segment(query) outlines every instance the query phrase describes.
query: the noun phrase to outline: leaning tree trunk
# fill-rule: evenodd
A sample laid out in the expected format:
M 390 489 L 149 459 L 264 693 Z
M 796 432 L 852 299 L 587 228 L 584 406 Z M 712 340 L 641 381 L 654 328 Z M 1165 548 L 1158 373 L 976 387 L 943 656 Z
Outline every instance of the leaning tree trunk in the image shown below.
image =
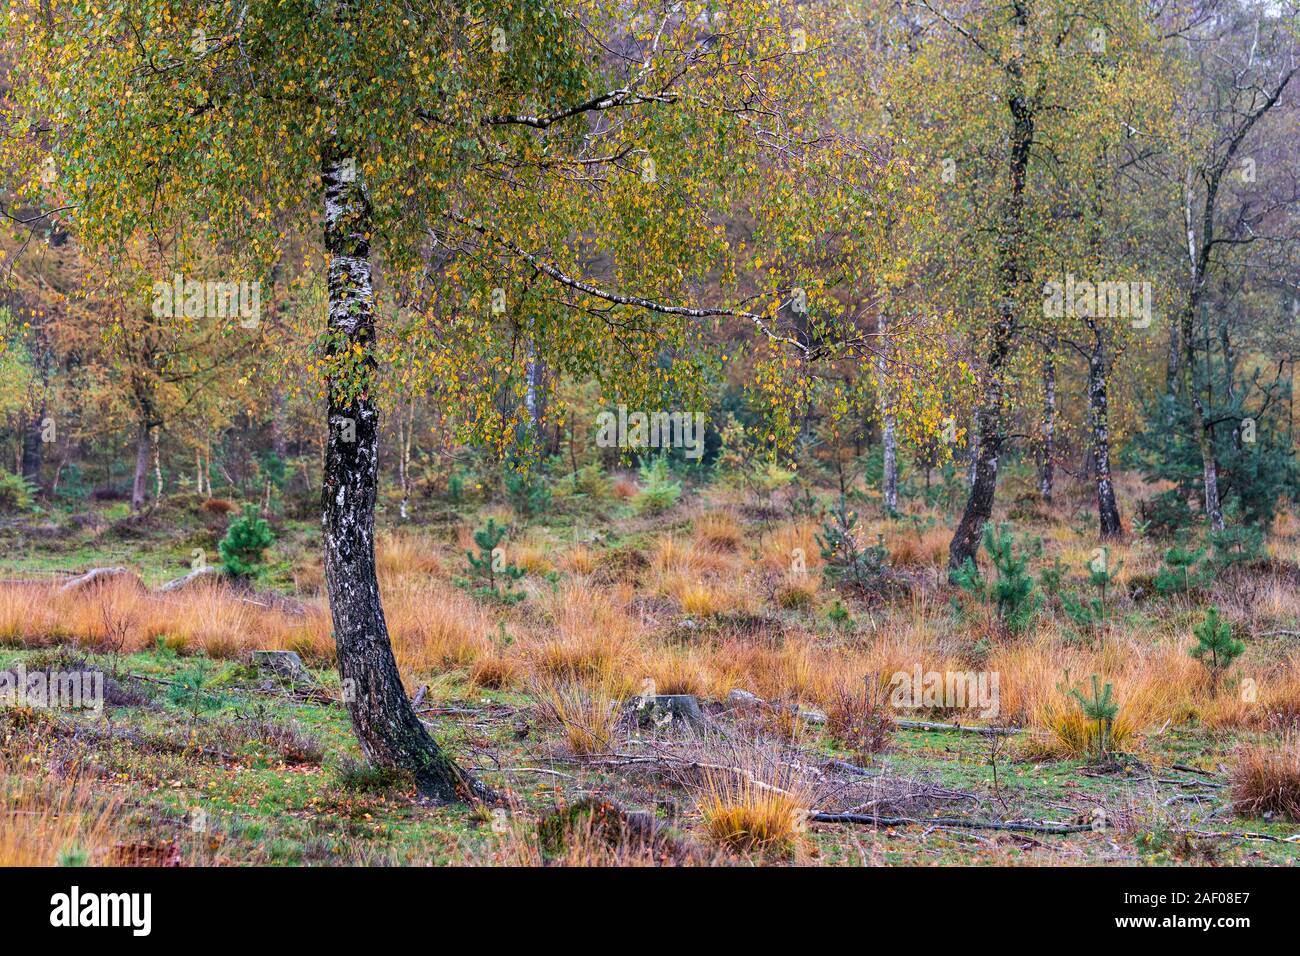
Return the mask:
M 971 487 L 963 514 L 949 546 L 949 569 L 957 569 L 976 556 L 984 527 L 992 515 L 997 480 L 999 451 L 1002 444 L 1003 368 L 1009 349 L 1010 336 L 1008 327 L 999 319 L 994 328 L 995 343 L 990 353 L 989 371 L 990 381 L 986 388 L 980 421 Z
M 997 482 L 999 457 L 1004 438 L 1005 376 L 1017 329 L 1017 294 L 1023 281 L 1021 262 L 1023 234 L 1024 191 L 1035 126 L 1034 109 L 1025 95 L 1020 68 L 1017 61 L 1008 67 L 1013 86 L 1006 101 L 1012 117 L 1012 130 L 1008 168 L 1010 184 L 998 237 L 999 251 L 998 273 L 999 295 L 988 350 L 985 391 L 979 415 L 978 442 L 970 491 L 964 511 L 949 547 L 949 569 L 955 570 L 976 557 L 983 529 L 992 515 Z
M 328 260 L 328 353 L 331 360 L 328 387 L 328 424 L 322 496 L 326 586 L 332 614 L 340 676 L 352 725 L 365 755 L 374 763 L 412 772 L 425 796 L 444 801 L 479 798 L 490 795 L 439 748 L 415 713 L 400 679 L 381 604 L 374 554 L 374 508 L 377 492 L 379 416 L 373 397 L 375 324 L 369 241 L 373 229 L 370 202 L 354 161 L 334 151 L 325 157 L 322 168 L 325 207 L 324 238 Z
M 1123 530 L 1111 474 L 1108 414 L 1108 373 L 1101 324 L 1089 319 L 1088 324 L 1093 337 L 1092 347 L 1089 357 L 1088 389 L 1090 422 L 1092 431 L 1092 462 L 1097 493 L 1100 532 L 1103 539 L 1112 539 L 1121 535 Z

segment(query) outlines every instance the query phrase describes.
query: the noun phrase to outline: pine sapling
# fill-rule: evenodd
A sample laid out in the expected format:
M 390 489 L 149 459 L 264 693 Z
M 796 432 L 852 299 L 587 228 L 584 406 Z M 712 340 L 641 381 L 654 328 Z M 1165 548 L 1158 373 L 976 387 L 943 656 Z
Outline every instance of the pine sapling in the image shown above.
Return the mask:
M 1201 575 L 1196 566 L 1206 553 L 1206 548 L 1192 548 L 1180 542 L 1165 552 L 1164 565 L 1158 571 L 1155 582 L 1156 589 L 1162 594 L 1187 593 L 1200 585 Z
M 219 543 L 219 550 L 226 573 L 233 578 L 240 579 L 252 577 L 264 561 L 264 552 L 274 541 L 274 534 L 266 520 L 260 517 L 255 506 L 246 505 L 242 515 L 231 522 L 225 535 Z
M 1052 597 L 1061 596 L 1067 567 L 1061 561 L 1059 556 L 1054 556 L 1052 564 L 1041 569 L 1039 576 L 1039 585 L 1043 592 Z
M 498 588 L 498 582 L 503 583 L 508 595 L 512 583 L 524 575 L 524 570 L 506 562 L 504 550 L 500 546 L 507 533 L 505 526 L 497 525 L 494 518 L 489 518 L 487 525 L 474 533 L 473 538 L 480 552 L 477 556 L 466 550 L 466 556 L 472 572 L 476 572 L 484 578 L 487 584 L 479 590 L 493 597 L 502 597 Z
M 1248 566 L 1265 558 L 1263 529 L 1246 525 L 1234 525 L 1221 531 L 1211 532 L 1209 536 L 1213 550 L 1211 562 L 1217 570 L 1221 571 L 1240 566 Z
M 1102 547 L 1089 564 L 1089 583 L 1098 591 L 1101 613 L 1105 615 L 1107 608 L 1107 597 L 1109 588 L 1116 583 L 1118 573 L 1123 565 L 1122 561 L 1111 563 L 1109 549 Z
M 1212 692 L 1216 691 L 1221 677 L 1245 650 L 1244 643 L 1233 636 L 1231 623 L 1222 619 L 1216 605 L 1207 609 L 1205 620 L 1192 628 L 1197 644 L 1191 650 L 1191 655 L 1207 667 L 1211 676 Z
M 506 471 L 503 477 L 503 486 L 508 500 L 518 515 L 527 521 L 546 511 L 551 502 L 551 493 L 542 477 L 532 472 L 517 471 L 512 469 Z
M 1086 718 L 1095 722 L 1096 726 L 1097 756 L 1099 760 L 1104 758 L 1109 751 L 1113 725 L 1118 713 L 1118 704 L 1113 697 L 1113 686 L 1109 681 L 1102 686 L 1097 675 L 1093 674 L 1091 678 L 1092 692 L 1090 697 L 1086 697 L 1076 688 L 1070 690 L 1070 696 L 1076 700 Z
M 997 608 L 999 618 L 1013 631 L 1024 630 L 1041 602 L 1035 581 L 1028 571 L 1029 553 L 1017 554 L 1015 549 L 1016 539 L 1006 524 L 996 530 L 990 525 L 984 529 L 983 544 L 991 559 L 996 572 L 996 578 L 990 589 L 990 595 Z
M 665 453 L 652 458 L 647 458 L 640 466 L 639 473 L 643 483 L 641 490 L 632 501 L 637 513 L 658 514 L 668 510 L 677 504 L 682 492 L 682 486 L 680 482 L 673 479 L 669 461 Z
M 861 590 L 868 591 L 879 586 L 887 575 L 885 565 L 887 553 L 879 537 L 876 545 L 861 547 L 856 541 L 858 518 L 857 513 L 848 509 L 842 498 L 840 503 L 830 511 L 831 520 L 824 521 L 822 533 L 814 535 L 831 577 L 849 581 Z

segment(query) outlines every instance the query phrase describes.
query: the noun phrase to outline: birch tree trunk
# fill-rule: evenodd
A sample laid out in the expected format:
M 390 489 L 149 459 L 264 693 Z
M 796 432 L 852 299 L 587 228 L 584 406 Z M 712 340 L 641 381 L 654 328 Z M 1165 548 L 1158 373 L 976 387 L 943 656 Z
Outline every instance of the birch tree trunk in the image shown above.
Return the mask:
M 1225 527 L 1217 481 L 1217 462 L 1214 454 L 1213 425 L 1208 419 L 1205 404 L 1200 395 L 1196 372 L 1195 316 L 1201 308 L 1208 276 L 1210 246 L 1214 233 L 1214 211 L 1219 179 L 1211 177 L 1208 182 L 1200 252 L 1193 261 L 1191 286 L 1180 317 L 1180 335 L 1183 344 L 1182 379 L 1185 393 L 1194 408 L 1196 419 L 1197 443 L 1201 458 L 1204 494 L 1204 512 L 1212 530 L 1219 531 Z
M 539 362 L 534 348 L 530 343 L 526 367 L 526 376 L 527 380 L 525 400 L 525 404 L 532 430 L 535 435 L 540 432 L 540 417 L 539 386 L 541 373 Z
M 1035 126 L 1034 110 L 1026 95 L 1019 60 L 1014 60 L 1006 68 L 1011 82 L 1006 101 L 1012 122 L 1008 163 L 1009 187 L 998 235 L 999 250 L 998 273 L 999 298 L 990 335 L 986 364 L 986 383 L 980 411 L 973 481 L 963 514 L 949 547 L 949 569 L 954 570 L 976 556 L 984 526 L 991 519 L 998 475 L 999 457 L 1004 438 L 1005 374 L 1017 329 L 1017 294 L 1023 281 L 1021 258 L 1023 234 L 1024 193 Z M 1024 14 L 1017 6 L 1015 16 L 1023 27 Z
M 1197 441 L 1201 457 L 1204 491 L 1204 503 L 1205 515 L 1213 531 L 1224 531 L 1225 525 L 1218 485 L 1217 466 L 1213 438 L 1213 425 L 1208 422 L 1205 406 L 1200 396 L 1193 391 L 1192 398 L 1197 416 Z
M 136 445 L 136 459 L 133 480 L 131 499 L 131 507 L 133 511 L 141 511 L 145 507 L 147 495 L 147 481 L 150 461 L 151 445 L 151 426 L 146 422 L 141 422 L 138 427 Z
M 887 380 L 887 364 L 883 353 L 876 360 L 881 402 L 883 470 L 882 481 L 882 491 L 883 501 L 886 512 L 891 514 L 897 511 L 898 480 L 896 422 L 892 398 Z M 878 329 L 883 343 L 887 325 L 887 318 L 882 314 L 878 321 Z
M 1051 504 L 1054 488 L 1054 459 L 1055 453 L 1054 436 L 1057 405 L 1055 356 L 1052 350 L 1053 346 L 1049 344 L 1042 371 L 1044 388 L 1039 486 L 1041 496 L 1045 504 Z
M 1208 263 L 1203 255 L 1195 267 L 1192 287 L 1180 318 L 1180 333 L 1184 346 L 1182 373 L 1184 391 L 1195 412 L 1196 441 L 1201 456 L 1205 516 L 1212 530 L 1221 531 L 1225 526 L 1218 486 L 1217 465 L 1214 450 L 1214 427 L 1208 418 L 1205 404 L 1200 394 L 1196 371 L 1196 349 L 1194 329 L 1194 318 L 1201 306 L 1206 279 L 1205 270 Z M 1211 207 L 1207 198 L 1207 209 Z
M 408 402 L 405 419 L 399 417 L 399 474 L 402 497 L 400 507 L 400 517 L 404 521 L 409 519 L 410 465 L 415 413 L 415 402 L 413 398 Z
M 1180 318 L 1178 334 L 1182 341 L 1182 380 L 1184 389 L 1196 412 L 1197 440 L 1202 462 L 1205 513 L 1212 530 L 1223 530 L 1225 525 L 1218 485 L 1217 466 L 1214 451 L 1214 428 L 1198 388 L 1195 371 L 1196 349 L 1194 330 L 1195 319 L 1203 304 L 1212 263 L 1211 254 L 1216 242 L 1217 205 L 1224 175 L 1235 162 L 1237 153 L 1253 126 L 1278 103 L 1290 82 L 1300 71 L 1293 61 L 1271 90 L 1255 87 L 1252 93 L 1252 107 L 1227 131 L 1226 147 L 1199 173 L 1206 187 L 1200 213 L 1200 237 L 1196 233 L 1192 210 L 1194 170 L 1189 167 L 1184 188 L 1184 213 L 1190 270 L 1190 285 Z
M 370 202 L 355 160 L 335 148 L 328 150 L 322 164 L 325 212 L 324 239 L 328 260 L 328 351 L 331 361 L 349 352 L 361 358 L 329 362 L 328 421 L 322 495 L 326 586 L 330 604 L 345 702 L 361 748 L 371 762 L 412 772 L 425 796 L 442 801 L 473 799 L 490 795 L 440 749 L 416 714 L 401 683 L 381 603 L 374 556 L 374 508 L 377 492 L 379 416 L 373 397 L 375 320 L 369 239 L 373 228 Z
M 544 436 L 542 432 L 543 403 L 544 399 L 542 390 L 545 373 L 545 362 L 538 354 L 535 341 L 530 337 L 528 348 L 525 373 L 526 380 L 525 407 L 528 419 L 527 426 L 533 445 L 533 454 L 539 458 L 543 457 L 546 453 L 543 446 Z
M 44 422 L 47 416 L 47 405 L 43 398 L 38 409 L 24 424 L 22 440 L 22 454 L 21 473 L 33 486 L 39 488 L 44 455 Z
M 1088 320 L 1093 339 L 1089 359 L 1089 376 L 1088 381 L 1089 415 L 1092 433 L 1092 464 L 1097 493 L 1100 534 L 1103 539 L 1112 539 L 1121 535 L 1123 530 L 1111 473 L 1108 416 L 1108 368 L 1101 325 L 1094 320 Z
M 969 448 L 969 460 L 967 468 L 967 481 L 968 487 L 973 487 L 976 479 L 976 465 L 978 454 L 979 437 L 981 417 L 980 410 L 977 406 L 974 412 L 973 426 L 967 441 Z
M 155 480 L 155 503 L 162 499 L 164 483 L 161 467 L 160 442 L 160 438 L 156 429 L 153 434 L 151 443 L 153 464 Z
M 885 415 L 882 428 L 883 462 L 883 472 L 882 485 L 884 505 L 887 512 L 892 513 L 897 512 L 898 494 L 897 447 L 895 418 L 891 411 Z

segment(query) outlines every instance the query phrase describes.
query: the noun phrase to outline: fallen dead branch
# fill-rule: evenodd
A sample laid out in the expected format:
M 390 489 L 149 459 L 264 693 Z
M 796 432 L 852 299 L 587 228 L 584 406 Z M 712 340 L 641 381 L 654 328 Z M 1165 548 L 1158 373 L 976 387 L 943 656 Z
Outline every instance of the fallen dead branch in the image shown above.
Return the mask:
M 961 828 L 1055 835 L 1092 831 L 1093 827 L 1089 824 L 1075 824 L 989 821 L 967 820 L 959 818 L 920 818 L 853 813 L 811 813 L 808 818 L 811 822 L 857 824 L 881 827 L 916 826 Z
M 530 773 L 548 775 L 571 780 L 576 779 L 573 775 L 546 768 L 526 767 L 467 767 L 466 769 L 475 773 Z
M 1171 764 L 1170 769 L 1188 773 L 1195 774 L 1217 779 L 1219 775 L 1213 772 L 1183 764 Z
M 895 720 L 895 726 L 900 729 L 946 732 L 974 733 L 989 736 L 1014 735 L 1022 732 L 1022 728 L 1014 727 L 949 724 L 943 723 L 903 720 Z
M 1194 829 L 1182 829 L 1177 831 L 1202 838 L 1213 839 L 1249 839 L 1280 843 L 1286 843 L 1291 844 L 1300 843 L 1300 834 L 1284 837 L 1249 831 L 1205 831 Z

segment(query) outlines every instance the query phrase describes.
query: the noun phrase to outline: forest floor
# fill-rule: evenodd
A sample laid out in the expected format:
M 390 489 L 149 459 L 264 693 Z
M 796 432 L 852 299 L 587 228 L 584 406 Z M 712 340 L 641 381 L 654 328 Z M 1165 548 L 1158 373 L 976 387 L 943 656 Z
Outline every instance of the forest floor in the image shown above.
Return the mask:
M 535 518 L 492 503 L 424 504 L 410 527 L 385 514 L 377 553 L 395 651 L 420 715 L 455 758 L 507 797 L 499 807 L 429 806 L 406 778 L 364 766 L 341 703 L 312 521 L 282 520 L 256 590 L 199 585 L 172 595 L 153 590 L 189 569 L 196 549 L 211 561 L 228 516 L 183 499 L 136 518 L 111 505 L 80 516 L 8 522 L 0 566 L 0 673 L 102 670 L 107 691 L 101 712 L 0 706 L 0 791 L 9 805 L 0 830 L 0 863 L 213 864 L 799 863 L 804 864 L 1280 864 L 1300 861 L 1300 826 L 1281 813 L 1242 810 L 1242 762 L 1296 750 L 1291 722 L 1300 711 L 1299 610 L 1294 519 L 1279 519 L 1266 560 L 1213 577 L 1189 594 L 1156 596 L 1149 584 L 1167 546 L 1133 536 L 1113 548 L 1120 564 L 1103 620 L 1082 628 L 1047 594 L 1027 628 L 1011 632 L 988 605 L 946 584 L 947 516 L 929 508 L 908 519 L 863 519 L 862 541 L 882 535 L 891 579 L 873 591 L 836 581 L 820 557 L 819 521 L 793 507 L 794 495 L 704 488 L 661 515 L 637 515 L 626 496 L 558 498 Z M 1071 588 L 1083 588 L 1095 536 L 1078 501 L 1014 516 L 1023 543 L 1040 542 L 1032 566 L 1066 567 Z M 996 675 L 1000 699 L 996 718 L 946 700 L 899 709 L 863 679 L 915 672 Z M 1192 627 L 1214 603 L 1248 646 L 1229 674 L 1214 678 L 1188 652 Z M 497 597 L 476 580 L 464 554 L 489 516 L 508 528 L 504 554 L 525 574 Z M 1070 692 L 1094 675 L 1113 685 L 1119 710 L 1105 755 Z M 291 686 L 258 669 L 251 654 L 260 650 L 295 650 L 310 668 L 310 682 Z M 130 566 L 144 579 L 64 592 L 65 573 L 106 565 Z M 702 705 L 698 722 L 649 702 L 649 694 L 692 694 Z M 857 822 L 821 822 L 808 813 L 857 813 Z

